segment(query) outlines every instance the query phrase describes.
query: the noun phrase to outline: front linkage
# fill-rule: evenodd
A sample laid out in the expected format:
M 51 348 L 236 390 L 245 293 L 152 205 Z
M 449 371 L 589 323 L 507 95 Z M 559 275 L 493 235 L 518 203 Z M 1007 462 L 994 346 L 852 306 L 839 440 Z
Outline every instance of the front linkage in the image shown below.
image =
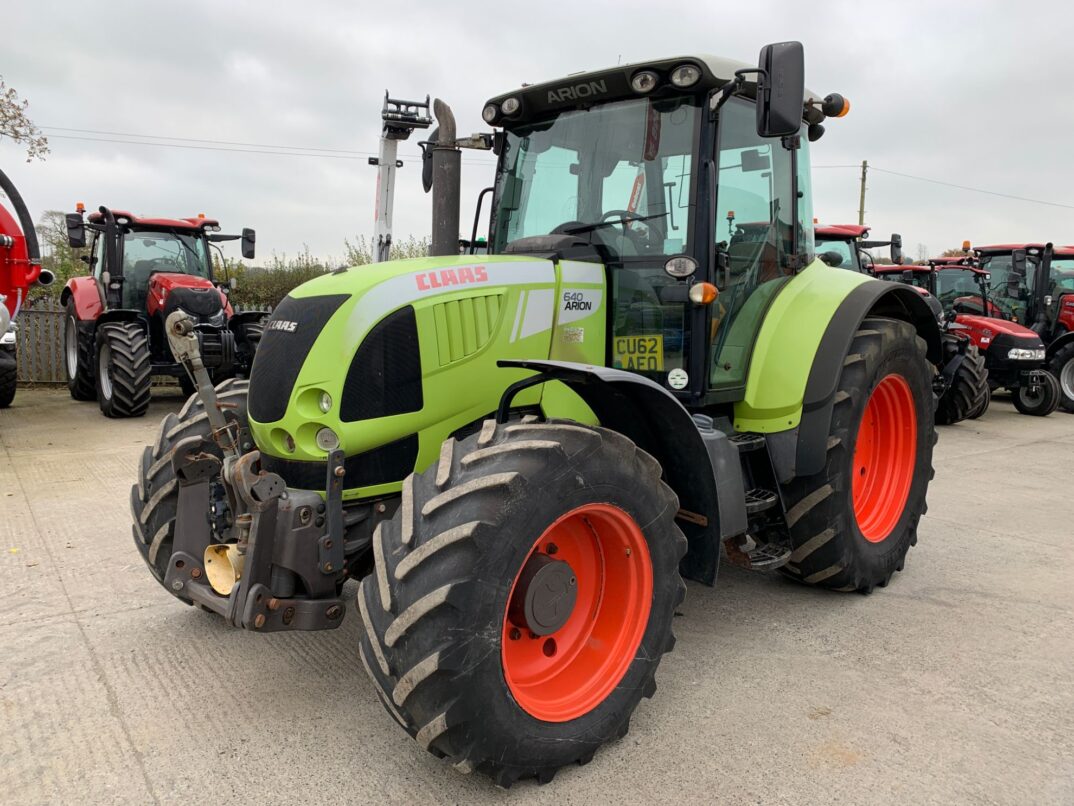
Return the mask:
M 259 451 L 240 452 L 253 444 L 245 427 L 225 415 L 229 405 L 219 401 L 202 360 L 192 320 L 180 310 L 167 317 L 167 333 L 173 352 L 192 376 L 211 428 L 209 435 L 191 435 L 174 444 L 169 459 L 179 491 L 171 551 L 163 581 L 165 587 L 180 599 L 220 614 L 231 626 L 262 631 L 332 629 L 341 624 L 346 608 L 338 593 L 346 576 L 347 558 L 368 549 L 369 537 L 347 541 L 342 504 L 344 452 L 337 450 L 329 454 L 324 498 L 314 491 L 288 491 L 281 476 L 261 470 Z M 136 540 L 139 550 L 152 567 L 151 544 Z M 372 512 L 386 513 L 386 506 L 354 513 L 356 524 Z M 220 502 L 220 518 L 206 518 L 211 502 L 214 513 Z

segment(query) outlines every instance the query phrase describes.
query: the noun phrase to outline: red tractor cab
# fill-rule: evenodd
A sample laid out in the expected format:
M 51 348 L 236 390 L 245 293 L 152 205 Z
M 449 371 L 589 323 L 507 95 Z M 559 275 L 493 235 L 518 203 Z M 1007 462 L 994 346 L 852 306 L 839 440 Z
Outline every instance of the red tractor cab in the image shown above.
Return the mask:
M 1074 412 L 1074 246 L 1054 246 L 1049 243 L 1028 243 L 1024 244 L 1001 244 L 977 247 L 976 252 L 982 267 L 992 273 L 991 296 L 1011 318 L 1029 328 L 1039 336 L 1045 345 L 1048 370 L 1058 380 L 1060 396 L 1059 405 L 1064 411 Z
M 936 424 L 946 425 L 980 417 L 986 410 L 990 399 L 984 360 L 967 337 L 950 326 L 939 303 L 928 289 L 929 267 L 904 264 L 901 235 L 894 233 L 888 241 L 866 240 L 870 230 L 866 225 L 841 225 L 815 226 L 816 253 L 827 265 L 873 275 L 880 279 L 899 280 L 915 288 L 926 301 L 943 330 L 941 360 L 935 364 L 934 391 L 936 398 Z M 875 264 L 867 249 L 890 247 L 891 264 Z
M 0 204 L 0 408 L 7 408 L 14 399 L 17 381 L 16 320 L 20 311 L 25 304 L 30 288 L 34 285 L 49 285 L 54 279 L 51 272 L 42 268 L 37 238 L 32 219 L 18 191 L 8 177 L 0 170 L 0 188 L 7 197 L 15 211 L 14 215 Z
M 968 337 L 984 357 L 990 391 L 1001 387 L 1010 390 L 1016 408 L 1023 414 L 1041 416 L 1049 415 L 1058 405 L 1058 386 L 1054 377 L 1045 368 L 1044 344 L 1036 333 L 1011 319 L 1004 311 L 1004 306 L 991 300 L 990 291 L 994 286 L 994 278 L 972 256 L 931 259 L 929 265 L 914 267 L 914 283 L 926 288 L 939 302 L 950 327 L 960 331 Z M 890 276 L 896 273 L 886 267 Z
M 232 284 L 228 278 L 215 278 L 210 246 L 219 242 L 241 240 L 243 258 L 254 257 L 255 232 L 245 228 L 241 235 L 223 235 L 217 221 L 203 216 L 177 219 L 144 217 L 104 207 L 86 217 L 80 204 L 77 212 L 67 215 L 68 239 L 73 247 L 89 246 L 89 276 L 70 279 L 60 297 L 65 307 L 65 363 L 70 393 L 77 400 L 97 400 L 104 415 L 114 418 L 144 415 L 150 399 L 151 375 L 175 376 L 188 394 L 194 385 L 171 352 L 165 332 L 165 321 L 173 311 L 182 310 L 194 318 L 202 354 L 214 382 L 248 374 L 267 312 L 258 311 L 235 314 L 227 296 Z

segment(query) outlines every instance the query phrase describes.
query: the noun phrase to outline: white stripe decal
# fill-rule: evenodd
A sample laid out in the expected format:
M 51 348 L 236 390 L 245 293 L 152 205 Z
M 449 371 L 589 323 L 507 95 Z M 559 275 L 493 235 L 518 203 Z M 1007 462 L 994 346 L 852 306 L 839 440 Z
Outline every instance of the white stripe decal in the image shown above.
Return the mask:
M 564 285 L 584 284 L 603 285 L 605 281 L 604 269 L 603 265 L 577 261 L 561 261 L 560 266 L 561 279 Z
M 542 289 L 528 292 L 528 299 L 524 316 L 518 338 L 522 339 L 540 332 L 551 329 L 553 323 L 554 301 L 554 289 Z
M 527 293 L 525 290 L 519 293 L 519 300 L 512 329 L 512 334 L 510 339 L 511 343 L 517 340 L 522 321 L 522 317 Z

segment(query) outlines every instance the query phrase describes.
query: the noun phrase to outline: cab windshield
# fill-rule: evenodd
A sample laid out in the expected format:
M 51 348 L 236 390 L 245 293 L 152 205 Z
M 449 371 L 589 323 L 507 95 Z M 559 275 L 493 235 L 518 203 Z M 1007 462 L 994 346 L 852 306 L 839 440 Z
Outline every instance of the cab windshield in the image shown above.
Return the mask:
M 603 249 L 611 262 L 683 253 L 689 241 L 693 162 L 699 126 L 698 101 L 695 97 L 666 99 L 632 99 L 569 112 L 507 132 L 502 172 L 498 176 L 495 252 L 502 252 L 507 243 L 523 238 L 556 233 L 575 234 Z
M 991 273 L 991 279 L 989 285 L 989 296 L 991 301 L 996 304 L 1005 315 L 1017 322 L 1026 322 L 1028 300 L 1033 289 L 1035 274 L 1040 258 L 1038 254 L 1027 254 L 1025 277 L 1012 273 L 1012 255 L 1008 253 L 982 254 L 980 261 L 981 268 Z
M 982 309 L 981 290 L 979 279 L 982 275 L 967 269 L 943 269 L 936 272 L 936 291 L 937 297 L 945 311 L 967 312 L 975 312 L 979 313 Z
M 861 271 L 856 244 L 850 241 L 838 240 L 817 240 L 816 251 L 820 256 L 827 252 L 838 254 L 841 262 L 836 263 L 836 267 L 856 271 Z
M 147 293 L 151 275 L 160 272 L 185 274 L 211 279 L 209 258 L 204 238 L 186 233 L 170 231 L 127 231 L 121 241 L 121 257 L 124 279 L 122 292 L 125 307 L 141 307 Z
M 1051 284 L 1050 293 L 1074 291 L 1074 258 L 1053 258 L 1050 267 L 1050 275 L 1049 279 Z

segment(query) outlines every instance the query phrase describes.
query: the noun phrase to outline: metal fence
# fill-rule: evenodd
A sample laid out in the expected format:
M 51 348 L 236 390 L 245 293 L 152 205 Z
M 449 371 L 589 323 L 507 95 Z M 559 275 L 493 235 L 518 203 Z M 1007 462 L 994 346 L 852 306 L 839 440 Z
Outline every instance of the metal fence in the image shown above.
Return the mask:
M 65 309 L 55 298 L 35 299 L 30 307 L 24 307 L 18 315 L 16 339 L 18 358 L 17 378 L 20 383 L 48 384 L 65 384 L 67 380 L 64 365 L 64 323 Z M 237 313 L 244 310 L 244 306 L 234 306 Z

